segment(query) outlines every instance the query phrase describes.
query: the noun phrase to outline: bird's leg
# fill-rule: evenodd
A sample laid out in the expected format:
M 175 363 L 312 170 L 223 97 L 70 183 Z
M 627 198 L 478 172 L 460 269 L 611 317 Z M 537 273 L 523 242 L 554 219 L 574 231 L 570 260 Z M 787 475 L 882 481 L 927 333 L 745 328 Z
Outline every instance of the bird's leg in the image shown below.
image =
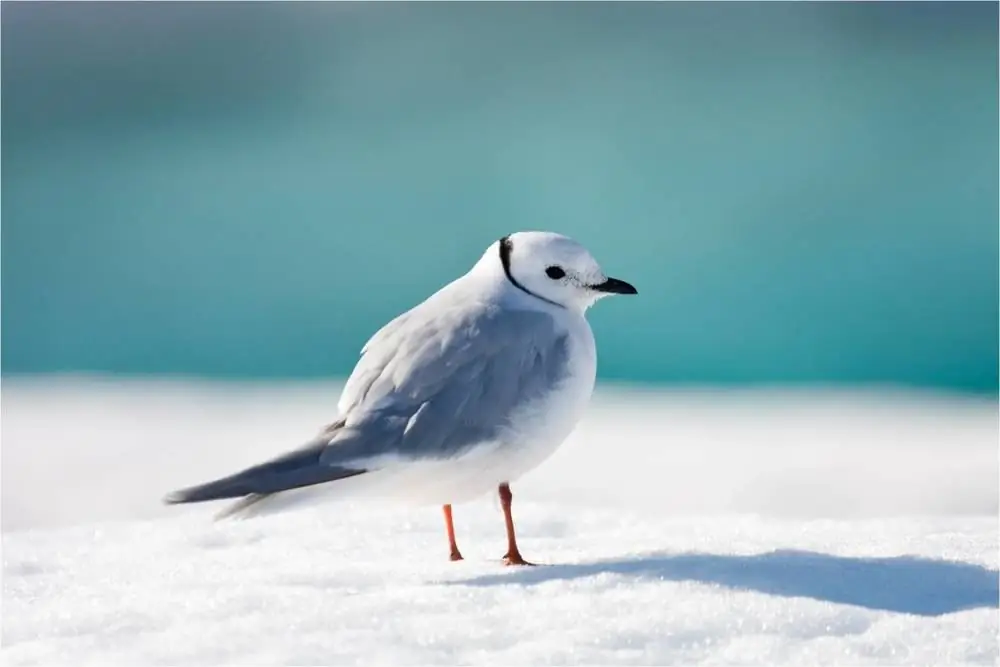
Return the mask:
M 498 489 L 505 520 L 508 545 L 507 552 L 503 558 L 504 565 L 533 565 L 535 564 L 525 561 L 519 552 L 516 542 L 515 532 L 511 509 L 512 493 L 508 484 L 503 482 Z
M 450 560 L 455 561 L 464 560 L 460 552 L 457 545 L 452 516 L 452 506 L 446 503 L 443 508 L 450 550 Z

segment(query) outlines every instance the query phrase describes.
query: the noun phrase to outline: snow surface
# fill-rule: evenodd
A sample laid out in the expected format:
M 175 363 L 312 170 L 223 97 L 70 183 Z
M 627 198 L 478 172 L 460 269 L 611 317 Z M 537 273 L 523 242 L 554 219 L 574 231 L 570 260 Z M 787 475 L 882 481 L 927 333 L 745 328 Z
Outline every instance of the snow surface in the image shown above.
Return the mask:
M 515 485 L 515 516 L 523 554 L 543 564 L 536 568 L 503 568 L 503 523 L 494 497 L 455 507 L 456 529 L 466 562 L 449 563 L 440 511 L 350 501 L 240 522 L 211 522 L 218 505 L 166 508 L 158 503 L 165 491 L 227 473 L 298 444 L 331 418 L 339 387 L 331 384 L 257 385 L 76 379 L 43 382 L 4 379 L 2 391 L 3 663 L 10 664 L 998 664 L 998 402 L 904 394 L 816 392 L 639 392 L 602 388 L 586 420 L 553 459 Z

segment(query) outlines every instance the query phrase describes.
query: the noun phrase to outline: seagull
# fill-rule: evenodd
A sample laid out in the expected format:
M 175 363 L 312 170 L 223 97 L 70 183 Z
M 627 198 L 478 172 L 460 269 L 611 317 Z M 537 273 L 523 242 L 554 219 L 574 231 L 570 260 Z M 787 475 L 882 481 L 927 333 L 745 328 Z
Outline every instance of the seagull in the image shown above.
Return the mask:
M 454 532 L 452 505 L 498 490 L 509 545 L 502 561 L 509 565 L 532 565 L 520 554 L 515 534 L 510 483 L 546 460 L 571 433 L 585 410 L 596 381 L 596 346 L 585 312 L 604 296 L 638 294 L 630 283 L 606 276 L 591 254 L 573 239 L 553 232 L 525 231 L 511 234 L 493 243 L 469 271 L 384 326 L 367 343 L 339 398 L 337 418 L 304 446 L 271 460 L 217 480 L 173 492 L 163 499 L 168 504 L 240 499 L 220 516 L 240 516 L 282 510 L 323 494 L 368 493 L 442 506 L 452 562 L 463 559 Z

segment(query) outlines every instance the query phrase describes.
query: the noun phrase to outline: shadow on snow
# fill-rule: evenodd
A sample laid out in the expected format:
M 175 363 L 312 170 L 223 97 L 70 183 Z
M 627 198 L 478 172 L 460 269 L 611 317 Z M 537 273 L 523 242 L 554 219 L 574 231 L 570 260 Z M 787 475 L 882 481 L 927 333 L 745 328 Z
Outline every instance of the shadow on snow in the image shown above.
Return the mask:
M 977 608 L 997 608 L 1000 589 L 997 571 L 971 564 L 906 556 L 886 558 L 847 557 L 804 551 L 781 550 L 757 555 L 676 554 L 656 553 L 570 565 L 553 565 L 473 578 L 451 583 L 465 586 L 535 585 L 553 581 L 578 579 L 605 574 L 622 575 L 662 581 L 690 581 L 789 597 L 801 597 L 874 609 L 928 616 L 933 616 Z

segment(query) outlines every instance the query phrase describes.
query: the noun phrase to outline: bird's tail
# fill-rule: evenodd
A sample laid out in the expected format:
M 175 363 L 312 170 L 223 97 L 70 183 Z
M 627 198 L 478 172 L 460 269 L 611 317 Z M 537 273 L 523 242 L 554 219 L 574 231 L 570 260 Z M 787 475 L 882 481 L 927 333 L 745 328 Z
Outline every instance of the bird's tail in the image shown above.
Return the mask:
M 193 503 L 236 498 L 244 499 L 234 509 L 253 504 L 270 495 L 281 492 L 339 480 L 363 474 L 366 470 L 329 465 L 320 462 L 320 456 L 326 447 L 326 440 L 324 439 L 270 461 L 220 479 L 175 491 L 165 497 L 164 502 L 168 504 Z
M 225 508 L 215 515 L 215 520 L 219 521 L 234 518 L 242 518 L 253 516 L 262 506 L 266 506 L 268 499 L 273 499 L 276 494 L 252 494 L 239 499 Z

